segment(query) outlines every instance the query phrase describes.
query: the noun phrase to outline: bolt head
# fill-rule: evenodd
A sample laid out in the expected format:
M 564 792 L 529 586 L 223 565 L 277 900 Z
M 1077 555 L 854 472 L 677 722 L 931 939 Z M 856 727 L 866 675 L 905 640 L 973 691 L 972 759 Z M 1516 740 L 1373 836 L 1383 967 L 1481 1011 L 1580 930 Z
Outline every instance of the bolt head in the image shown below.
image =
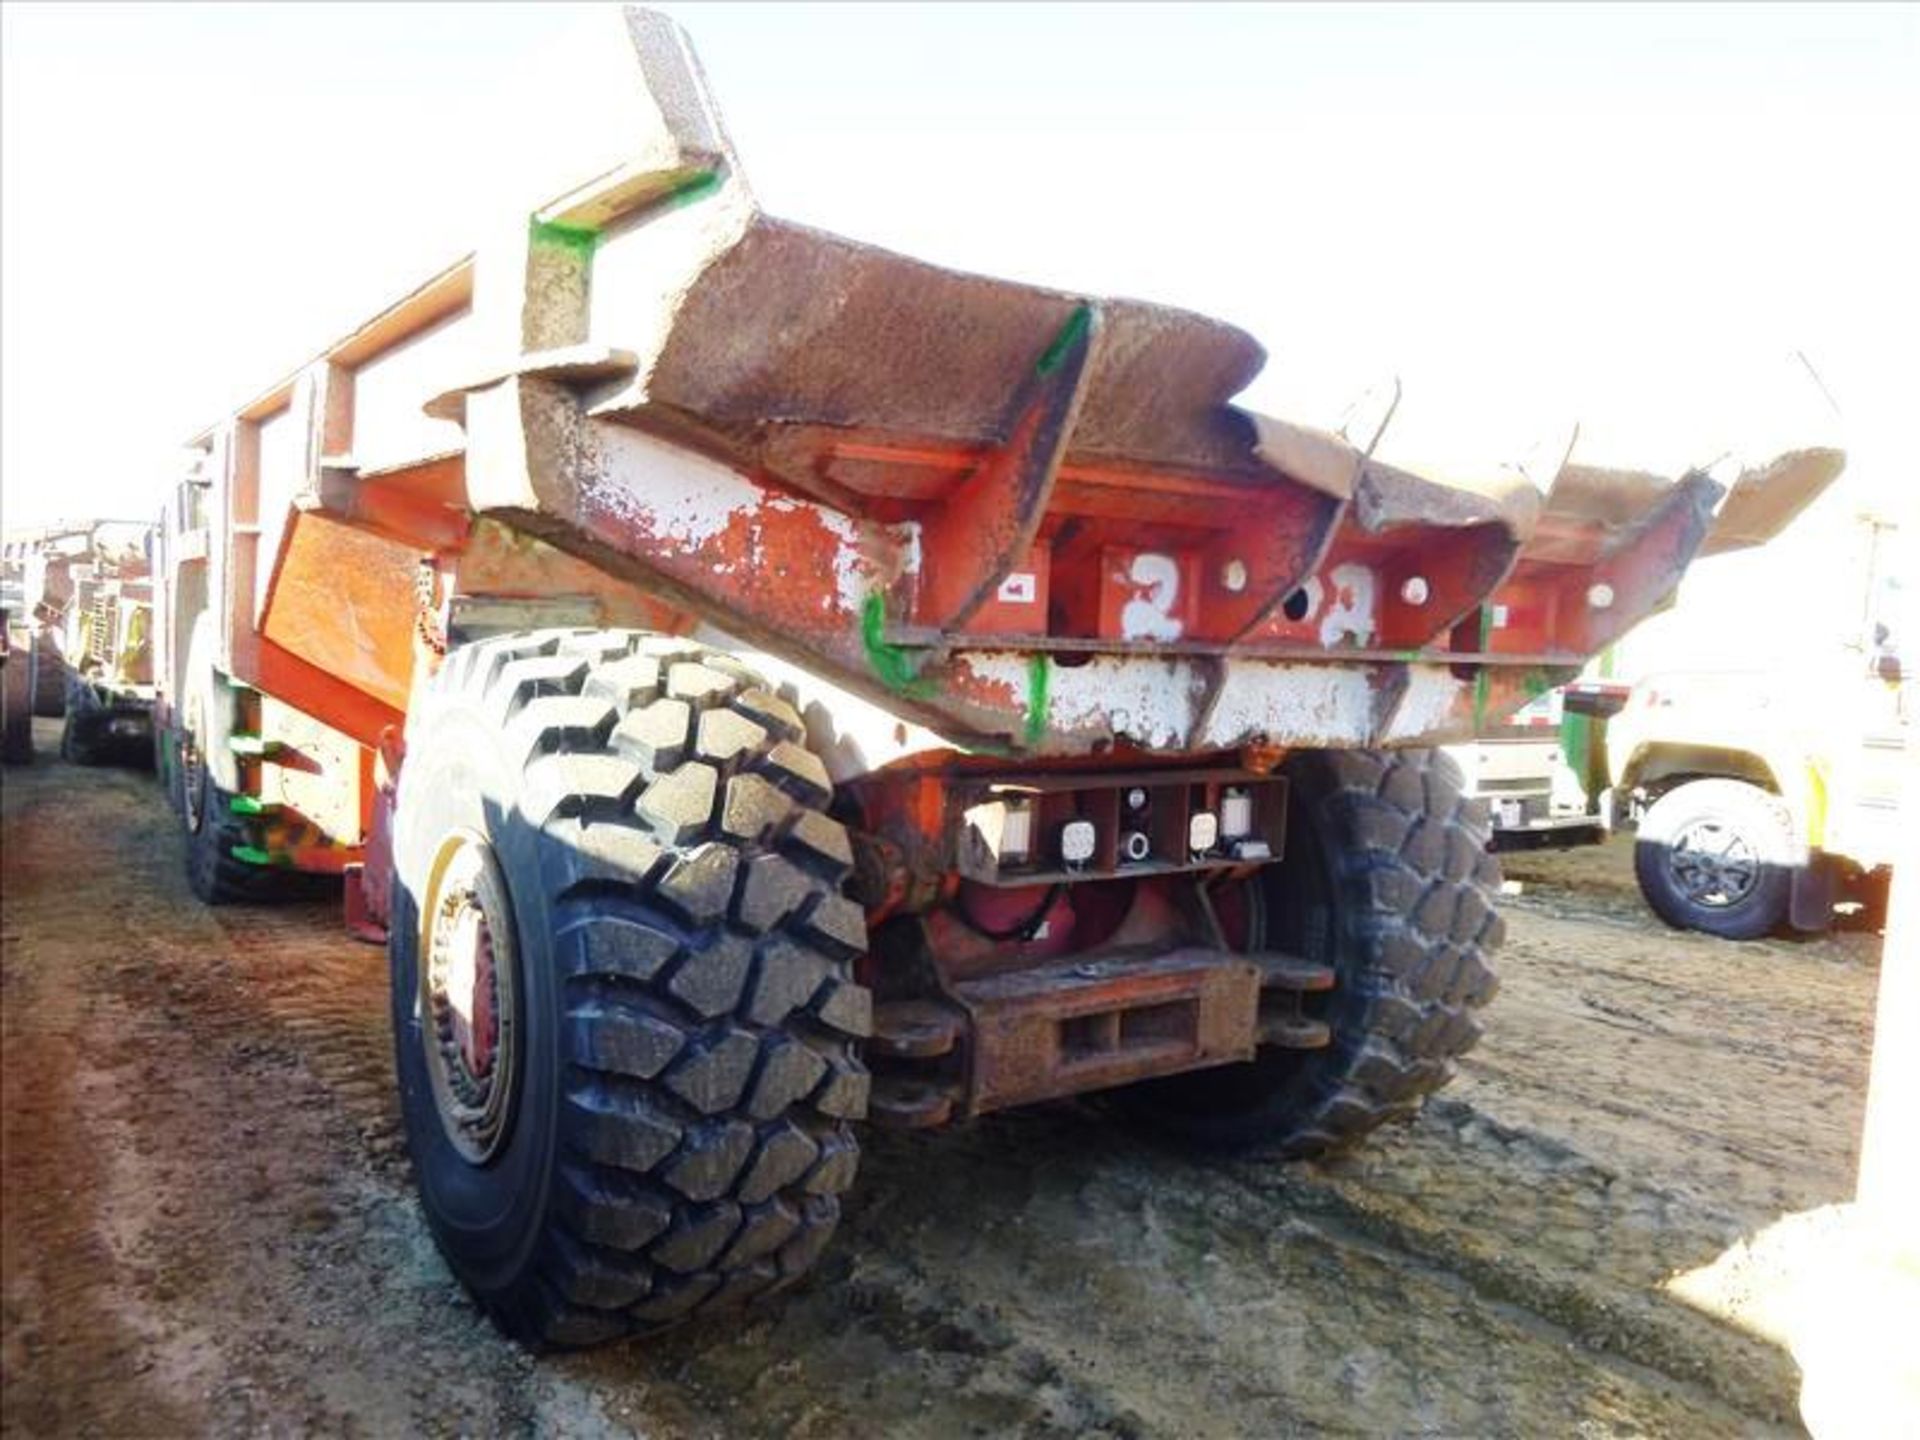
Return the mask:
M 1244 561 L 1234 558 L 1225 562 L 1221 568 L 1220 579 L 1222 587 L 1230 593 L 1238 594 L 1246 589 L 1249 579 L 1248 569 Z
M 1401 585 L 1399 590 L 1400 598 L 1409 606 L 1420 606 L 1425 604 L 1430 596 L 1430 585 L 1424 576 L 1414 575 L 1408 577 Z

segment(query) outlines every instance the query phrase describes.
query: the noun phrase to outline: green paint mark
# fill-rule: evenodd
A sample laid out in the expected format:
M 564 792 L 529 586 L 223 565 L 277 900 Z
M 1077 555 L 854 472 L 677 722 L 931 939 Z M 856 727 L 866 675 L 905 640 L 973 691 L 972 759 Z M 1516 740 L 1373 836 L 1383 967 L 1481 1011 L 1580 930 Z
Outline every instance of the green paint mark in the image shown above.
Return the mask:
M 716 170 L 703 170 L 694 173 L 679 183 L 663 197 L 662 204 L 679 207 L 695 203 L 718 191 L 722 184 L 722 175 Z
M 1593 794 L 1593 775 L 1592 728 L 1591 718 L 1584 713 L 1568 712 L 1564 714 L 1559 729 L 1560 748 L 1567 763 L 1589 795 Z
M 1480 734 L 1483 730 L 1490 689 L 1490 676 L 1483 664 L 1476 674 L 1473 710 L 1475 735 Z M 1483 604 L 1479 610 L 1477 650 L 1483 654 L 1487 652 L 1492 626 L 1491 605 Z
M 877 592 L 867 596 L 862 613 L 862 637 L 870 667 L 888 689 L 911 698 L 924 698 L 934 690 L 931 683 L 918 675 L 915 660 L 903 648 L 890 644 L 885 638 L 886 622 L 884 598 Z
M 528 224 L 530 241 L 535 247 L 564 250 L 584 261 L 591 260 L 599 238 L 599 231 L 595 227 L 570 225 L 558 222 L 542 222 L 531 216 Z
M 275 859 L 269 852 L 250 846 L 232 846 L 230 852 L 232 857 L 246 863 L 264 866 L 274 865 Z
M 1063 361 L 1068 351 L 1086 335 L 1091 326 L 1092 310 L 1090 305 L 1082 304 L 1076 308 L 1064 326 L 1043 354 L 1036 367 L 1037 373 L 1042 376 L 1052 373 Z
M 260 816 L 277 812 L 280 808 L 277 803 L 263 801 L 254 795 L 238 794 L 230 797 L 229 804 L 230 812 L 235 815 Z
M 282 741 L 265 739 L 256 733 L 235 733 L 228 738 L 228 749 L 237 756 L 252 758 L 268 758 L 280 752 L 283 748 Z
M 1025 740 L 1028 746 L 1037 745 L 1044 736 L 1048 726 L 1050 707 L 1051 664 L 1049 656 L 1044 653 L 1034 653 L 1029 660 L 1028 691 L 1028 707 L 1025 722 Z

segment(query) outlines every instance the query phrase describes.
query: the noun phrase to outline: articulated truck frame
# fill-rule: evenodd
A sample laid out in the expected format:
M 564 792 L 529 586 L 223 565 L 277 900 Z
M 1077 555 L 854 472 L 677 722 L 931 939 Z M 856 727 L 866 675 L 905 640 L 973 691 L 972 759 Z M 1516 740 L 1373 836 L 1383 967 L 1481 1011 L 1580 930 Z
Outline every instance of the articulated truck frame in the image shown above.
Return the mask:
M 1556 474 L 1462 489 L 1383 463 L 1372 436 L 1333 435 L 1233 407 L 1263 354 L 1243 332 L 1185 312 L 956 274 L 766 216 L 756 206 L 684 38 L 667 20 L 636 10 L 619 18 L 644 126 L 625 163 L 578 182 L 201 436 L 165 511 L 158 629 L 166 780 L 184 821 L 193 888 L 212 903 L 263 895 L 289 870 L 342 874 L 352 927 L 389 946 L 402 1103 L 427 1215 L 455 1270 L 509 1330 L 535 1343 L 586 1344 L 774 1291 L 807 1270 L 831 1232 L 856 1166 L 855 1122 L 926 1128 L 1044 1099 L 1101 1092 L 1148 1123 L 1204 1143 L 1322 1154 L 1414 1109 L 1477 1037 L 1501 932 L 1485 820 L 1431 744 L 1518 707 L 1661 603 L 1701 548 L 1763 539 L 1839 470 L 1834 452 L 1789 454 L 1734 486 L 1564 462 Z

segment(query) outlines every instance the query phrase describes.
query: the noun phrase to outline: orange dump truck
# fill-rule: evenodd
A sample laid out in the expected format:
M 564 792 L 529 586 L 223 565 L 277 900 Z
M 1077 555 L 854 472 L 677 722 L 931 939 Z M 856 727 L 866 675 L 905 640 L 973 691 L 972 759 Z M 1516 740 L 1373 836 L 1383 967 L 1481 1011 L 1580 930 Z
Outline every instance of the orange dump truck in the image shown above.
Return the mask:
M 643 128 L 623 165 L 562 181 L 544 205 L 201 435 L 164 515 L 157 628 L 165 777 L 186 829 L 191 885 L 209 903 L 265 895 L 288 870 L 342 874 L 350 926 L 387 944 L 402 1108 L 426 1213 L 454 1269 L 509 1331 L 537 1344 L 587 1344 L 773 1292 L 807 1270 L 834 1228 L 864 1124 L 931 1129 L 1011 1106 L 1102 1091 L 1141 1121 L 1200 1143 L 1322 1154 L 1413 1111 L 1478 1037 L 1501 929 L 1485 818 L 1432 744 L 1523 704 L 1662 602 L 1701 546 L 1758 538 L 1832 476 L 1832 452 L 1792 454 L 1735 486 L 1567 463 L 1544 483 L 1459 489 L 1375 460 L 1371 445 L 1233 407 L 1264 356 L 1247 334 L 1192 313 L 957 274 L 770 217 L 757 209 L 683 36 L 654 14 L 621 16 Z

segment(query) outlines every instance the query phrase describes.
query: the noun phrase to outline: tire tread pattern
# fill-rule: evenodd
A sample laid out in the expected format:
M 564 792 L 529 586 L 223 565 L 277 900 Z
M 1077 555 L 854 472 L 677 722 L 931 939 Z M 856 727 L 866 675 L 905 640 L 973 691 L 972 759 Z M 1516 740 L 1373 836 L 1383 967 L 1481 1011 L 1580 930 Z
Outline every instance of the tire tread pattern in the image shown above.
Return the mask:
M 1342 983 L 1362 985 L 1367 999 L 1358 1021 L 1336 1040 L 1335 1064 L 1278 1141 L 1284 1154 L 1301 1157 L 1323 1156 L 1347 1149 L 1381 1125 L 1413 1115 L 1427 1096 L 1453 1078 L 1454 1060 L 1477 1044 L 1482 1031 L 1477 1012 L 1495 996 L 1499 984 L 1489 959 L 1505 938 L 1505 923 L 1494 907 L 1501 879 L 1497 861 L 1486 848 L 1491 831 L 1483 802 L 1465 796 L 1457 763 L 1437 749 L 1326 751 L 1312 757 L 1331 781 L 1319 799 L 1317 822 L 1328 839 L 1328 861 L 1359 954 L 1342 967 Z
M 844 829 L 823 810 L 832 790 L 820 762 L 797 742 L 797 717 L 748 670 L 697 643 L 638 632 L 552 630 L 484 640 L 454 652 L 431 688 L 422 718 L 443 702 L 473 708 L 503 726 L 524 766 L 523 817 L 538 833 L 555 930 L 562 1077 L 555 1201 L 529 1272 L 488 1305 L 509 1331 L 536 1344 L 571 1347 L 647 1332 L 781 1289 L 804 1273 L 835 1228 L 857 1154 L 848 1121 L 864 1117 L 869 1077 L 856 1052 L 871 1011 L 850 967 L 865 945 L 864 916 L 839 893 L 852 859 Z

